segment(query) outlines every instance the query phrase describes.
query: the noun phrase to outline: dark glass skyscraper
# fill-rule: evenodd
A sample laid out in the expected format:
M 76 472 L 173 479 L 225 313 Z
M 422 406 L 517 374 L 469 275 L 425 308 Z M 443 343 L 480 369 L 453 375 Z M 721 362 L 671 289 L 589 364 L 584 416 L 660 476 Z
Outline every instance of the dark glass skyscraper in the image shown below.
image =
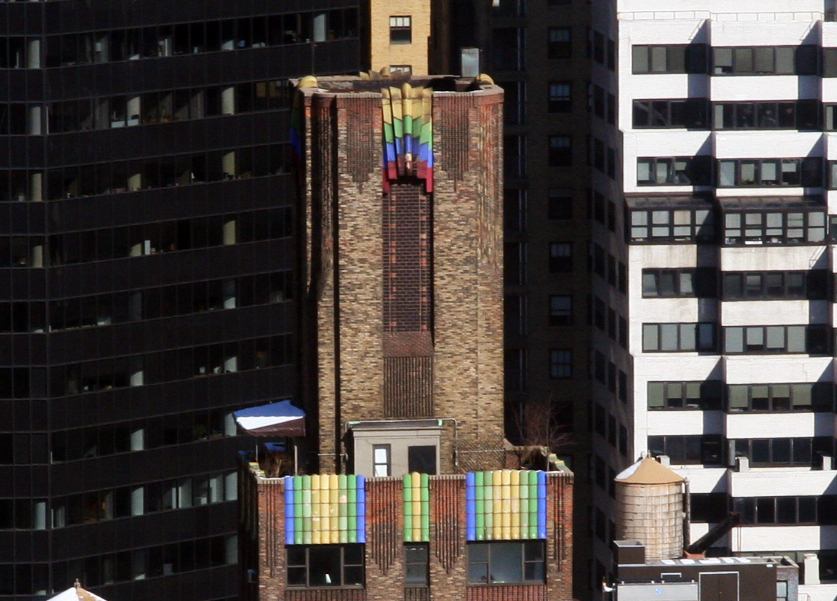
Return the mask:
M 295 388 L 293 200 L 288 133 L 287 78 L 314 72 L 324 74 L 358 71 L 360 60 L 358 1 L 183 0 L 0 2 L 0 410 L 0 600 L 37 598 L 68 588 L 77 577 L 85 587 L 113 600 L 231 598 L 238 592 L 235 452 L 248 442 L 235 438 L 232 410 L 293 395 Z

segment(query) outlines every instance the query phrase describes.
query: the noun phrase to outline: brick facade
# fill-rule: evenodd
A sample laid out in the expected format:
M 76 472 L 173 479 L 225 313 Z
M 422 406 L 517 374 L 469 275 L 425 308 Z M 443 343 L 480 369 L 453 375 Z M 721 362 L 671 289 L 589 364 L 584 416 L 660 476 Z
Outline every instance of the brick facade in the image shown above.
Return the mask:
M 465 477 L 461 475 L 435 476 L 430 477 L 431 525 L 429 548 L 429 587 L 406 587 L 405 582 L 402 499 L 403 485 L 401 478 L 374 478 L 367 481 L 367 542 L 364 546 L 365 560 L 365 587 L 299 589 L 287 586 L 285 564 L 284 480 L 265 478 L 256 464 L 243 463 L 241 472 L 244 527 L 242 534 L 242 567 L 255 570 L 254 582 L 245 585 L 242 601 L 389 601 L 402 598 L 406 601 L 561 601 L 572 599 L 572 501 L 573 477 L 568 470 L 549 472 L 547 479 L 547 508 L 546 573 L 545 584 L 503 585 L 468 585 L 468 555 L 465 524 L 466 520 Z
M 466 482 L 465 472 L 521 468 L 538 454 L 509 447 L 503 433 L 502 160 L 502 89 L 472 80 L 412 78 L 411 85 L 434 89 L 432 100 L 433 171 L 397 167 L 382 173 L 385 127 L 394 121 L 382 111 L 382 86 L 402 86 L 402 81 L 334 77 L 298 91 L 304 113 L 300 181 L 300 258 L 303 404 L 307 414 L 309 437 L 303 444 L 297 479 L 268 478 L 257 464 L 243 463 L 239 478 L 241 511 L 240 560 L 246 579 L 243 601 L 467 601 L 562 601 L 572 599 L 572 473 L 565 468 L 525 476 L 539 477 L 533 494 L 519 475 L 505 472 L 492 495 Z M 416 419 L 441 434 L 437 468 L 407 490 L 412 497 L 407 505 L 401 477 L 371 477 L 334 475 L 363 472 L 353 465 L 348 431 L 365 420 L 367 428 L 404 435 L 390 420 Z M 543 575 L 529 575 L 527 584 L 469 584 L 469 537 L 514 536 L 543 540 Z M 364 585 L 336 586 L 334 554 L 317 574 L 319 587 L 300 575 L 300 562 L 313 558 L 324 530 L 332 543 L 350 531 L 358 542 L 352 547 L 331 548 L 324 553 L 356 553 L 363 544 Z M 405 536 L 428 542 L 427 586 L 407 586 Z M 494 520 L 502 534 L 474 534 L 477 520 Z M 337 490 L 323 510 L 321 497 L 334 481 L 355 484 Z M 311 587 L 288 586 L 288 573 Z M 500 559 L 481 579 L 492 582 Z M 405 534 L 405 508 L 412 512 L 409 532 Z M 330 474 L 327 486 L 320 486 L 322 476 L 306 474 Z M 537 532 L 521 528 L 537 519 Z M 523 570 L 523 545 L 516 548 Z M 288 569 L 289 548 L 296 560 Z M 526 581 L 522 571 L 510 580 Z M 298 531 L 310 545 L 299 545 Z M 397 157 L 408 166 L 414 157 Z M 290 510 L 286 516 L 286 484 Z
M 464 80 L 413 79 L 411 83 L 450 90 L 433 95 L 433 139 L 436 170 L 432 195 L 425 192 L 421 179 L 405 178 L 394 183 L 386 194 L 381 182 L 383 124 L 380 86 L 403 84 L 334 77 L 318 82 L 321 87 L 304 89 L 304 122 L 302 279 L 303 377 L 306 408 L 319 429 L 318 449 L 310 449 L 310 467 L 324 473 L 346 471 L 345 427 L 348 422 L 397 417 L 456 418 L 446 426 L 439 469 L 441 473 L 503 467 L 503 412 L 502 301 L 502 90 L 492 85 L 476 85 Z

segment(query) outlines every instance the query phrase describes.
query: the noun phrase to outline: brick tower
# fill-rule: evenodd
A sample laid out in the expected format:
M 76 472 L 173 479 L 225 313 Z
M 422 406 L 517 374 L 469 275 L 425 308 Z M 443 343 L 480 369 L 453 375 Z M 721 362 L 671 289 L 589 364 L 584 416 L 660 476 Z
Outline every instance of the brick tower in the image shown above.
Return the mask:
M 336 601 L 421 601 L 462 599 L 468 601 L 562 601 L 572 599 L 572 473 L 552 457 L 508 445 L 503 436 L 501 153 L 502 90 L 486 79 L 311 77 L 298 82 L 292 135 L 299 162 L 302 379 L 308 437 L 301 454 L 241 463 L 241 564 L 247 576 L 241 600 Z
M 503 465 L 502 350 L 501 146 L 502 90 L 488 82 L 442 78 L 368 80 L 338 76 L 300 87 L 297 121 L 303 185 L 301 253 L 303 370 L 305 408 L 319 428 L 318 455 L 321 472 L 362 471 L 363 446 L 357 422 L 413 420 L 403 428 L 420 431 L 429 422 L 439 438 L 438 465 L 440 473 Z M 390 461 L 399 462 L 395 448 Z

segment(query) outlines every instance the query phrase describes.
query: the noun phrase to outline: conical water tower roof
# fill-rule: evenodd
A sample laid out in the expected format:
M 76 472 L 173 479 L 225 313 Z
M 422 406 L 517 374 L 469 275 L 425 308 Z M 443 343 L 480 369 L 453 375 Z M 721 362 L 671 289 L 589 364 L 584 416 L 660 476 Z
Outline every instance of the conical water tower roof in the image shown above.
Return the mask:
M 630 466 L 616 476 L 615 481 L 632 484 L 667 484 L 683 482 L 684 478 L 669 468 L 652 458 L 648 457 Z

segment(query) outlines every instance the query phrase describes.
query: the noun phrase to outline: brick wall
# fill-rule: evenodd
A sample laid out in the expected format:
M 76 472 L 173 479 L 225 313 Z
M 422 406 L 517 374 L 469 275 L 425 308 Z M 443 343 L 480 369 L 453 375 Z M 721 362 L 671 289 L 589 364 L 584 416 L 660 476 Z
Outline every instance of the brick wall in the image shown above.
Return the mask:
M 243 517 L 239 544 L 259 547 L 257 553 L 242 553 L 242 570 L 254 569 L 258 575 L 256 584 L 244 584 L 242 599 L 249 601 L 275 601 L 280 598 L 295 601 L 390 601 L 403 597 L 407 601 L 533 601 L 568 601 L 572 599 L 572 499 L 573 477 L 570 471 L 550 472 L 547 479 L 548 510 L 546 552 L 546 583 L 542 585 L 512 585 L 468 586 L 467 581 L 467 544 L 465 538 L 465 478 L 460 475 L 431 477 L 431 527 L 429 547 L 430 588 L 406 587 L 403 542 L 402 481 L 398 478 L 376 478 L 367 480 L 367 542 L 365 546 L 366 584 L 364 588 L 305 589 L 285 588 L 284 487 L 281 479 L 265 479 L 261 473 L 245 465 L 240 477 L 242 516 L 257 515 L 258 527 L 256 532 L 246 529 L 247 518 Z
M 355 91 L 343 93 L 305 90 L 306 151 L 302 192 L 303 316 L 303 400 L 320 439 L 308 455 L 312 471 L 345 471 L 344 425 L 348 422 L 396 417 L 427 417 L 456 418 L 456 427 L 448 423 L 443 437 L 440 472 L 503 468 L 502 246 L 501 213 L 502 191 L 502 91 L 494 86 L 477 91 L 434 94 L 435 191 L 427 196 L 420 181 L 395 182 L 387 196 L 381 182 L 382 122 L 380 93 Z

